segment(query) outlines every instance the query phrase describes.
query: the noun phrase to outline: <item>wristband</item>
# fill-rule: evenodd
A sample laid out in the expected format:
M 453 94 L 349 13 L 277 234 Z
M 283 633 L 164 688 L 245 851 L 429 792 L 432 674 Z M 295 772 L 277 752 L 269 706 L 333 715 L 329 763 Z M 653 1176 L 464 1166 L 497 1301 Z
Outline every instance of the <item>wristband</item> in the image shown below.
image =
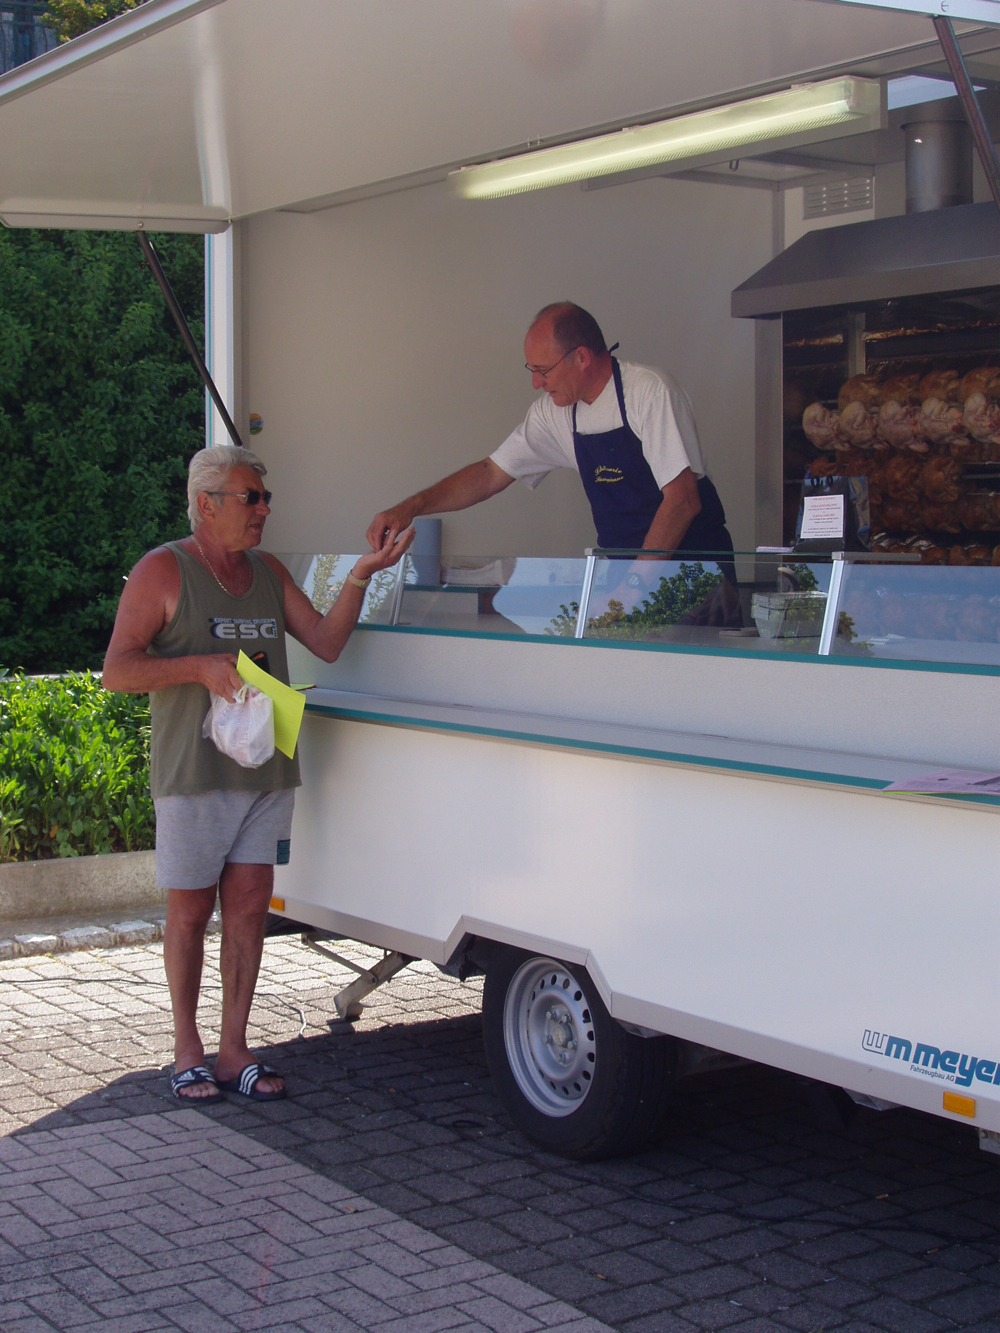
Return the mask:
M 371 575 L 364 579 L 359 579 L 352 573 L 348 573 L 347 578 L 347 582 L 356 587 L 362 590 L 366 590 L 371 582 Z

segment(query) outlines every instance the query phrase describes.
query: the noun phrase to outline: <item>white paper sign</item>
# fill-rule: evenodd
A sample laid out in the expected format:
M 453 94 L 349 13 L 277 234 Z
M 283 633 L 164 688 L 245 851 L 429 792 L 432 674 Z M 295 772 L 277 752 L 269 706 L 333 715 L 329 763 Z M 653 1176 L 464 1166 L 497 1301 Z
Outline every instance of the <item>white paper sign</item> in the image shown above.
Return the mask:
M 882 790 L 889 792 L 898 791 L 925 793 L 1000 795 L 1000 773 L 987 773 L 972 771 L 945 769 L 919 777 L 895 782 Z
M 940 15 L 954 19 L 964 19 L 973 21 L 1000 24 L 1000 3 L 996 0 L 834 0 L 838 3 L 849 3 L 870 8 L 891 9 L 929 15 Z
M 800 536 L 801 540 L 844 540 L 844 494 L 837 495 L 805 496 L 803 503 L 803 515 Z

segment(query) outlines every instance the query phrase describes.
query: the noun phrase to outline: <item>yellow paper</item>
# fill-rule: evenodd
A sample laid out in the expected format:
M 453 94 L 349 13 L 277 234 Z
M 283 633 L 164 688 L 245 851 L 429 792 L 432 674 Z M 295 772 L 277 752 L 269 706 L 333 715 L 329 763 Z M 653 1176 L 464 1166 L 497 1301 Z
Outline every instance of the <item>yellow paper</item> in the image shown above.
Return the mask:
M 275 746 L 289 758 L 293 758 L 305 704 L 304 695 L 279 681 L 252 662 L 241 649 L 235 668 L 242 679 L 273 699 Z

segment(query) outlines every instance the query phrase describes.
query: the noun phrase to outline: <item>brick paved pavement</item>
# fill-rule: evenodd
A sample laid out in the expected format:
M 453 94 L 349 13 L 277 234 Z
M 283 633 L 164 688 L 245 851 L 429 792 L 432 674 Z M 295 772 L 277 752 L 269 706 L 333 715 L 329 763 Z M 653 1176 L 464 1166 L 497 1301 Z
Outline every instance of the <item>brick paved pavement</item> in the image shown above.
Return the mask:
M 273 1150 L 192 1110 L 182 1110 L 48 1130 L 33 1130 L 0 1141 L 0 1273 L 0 1328 L 12 1331 L 99 1326 L 103 1333 L 154 1330 L 305 1330 L 309 1333 L 435 1333 L 450 1328 L 462 1333 L 536 1333 L 611 1333 L 607 1327 Z
M 210 1111 L 177 1113 L 183 1121 L 230 1133 L 245 1163 L 262 1147 L 277 1150 L 296 1167 L 422 1229 L 437 1250 L 451 1245 L 539 1292 L 535 1313 L 554 1300 L 626 1333 L 682 1333 L 739 1328 L 740 1333 L 875 1333 L 931 1333 L 952 1328 L 1000 1333 L 998 1158 L 979 1152 L 972 1130 L 906 1111 L 858 1113 L 845 1125 L 834 1102 L 817 1086 L 757 1066 L 711 1075 L 682 1090 L 664 1147 L 629 1160 L 578 1166 L 536 1151 L 511 1128 L 492 1091 L 479 1045 L 479 986 L 444 978 L 426 964 L 413 966 L 375 996 L 359 1025 L 330 1024 L 333 988 L 347 977 L 290 938 L 267 945 L 251 1041 L 289 1076 L 291 1102 L 251 1107 L 234 1101 Z M 174 1106 L 164 1096 L 170 1020 L 158 946 L 0 962 L 0 1126 L 14 1145 L 40 1143 L 39 1133 L 72 1131 L 94 1145 Z M 454 1304 L 416 1315 L 391 1306 L 407 1331 L 441 1328 L 443 1316 L 519 1332 L 535 1314 L 482 1304 L 472 1314 Z M 77 1306 L 34 1308 L 26 1297 L 24 1321 L 0 1309 L 0 1329 L 73 1328 Z M 113 1328 L 226 1327 L 213 1321 L 186 1323 L 151 1298 L 151 1310 Z M 276 1328 L 263 1301 L 225 1316 L 239 1328 Z M 208 1032 L 217 1016 L 217 990 L 207 989 L 203 1017 Z M 174 1179 L 166 1207 L 174 1219 L 186 1209 Z M 309 1315 L 288 1314 L 282 1327 L 310 1329 Z M 517 1301 L 479 1289 L 471 1300 Z M 150 1235 L 173 1235 L 154 1213 Z M 326 1269 L 353 1290 L 351 1270 Z M 91 1254 L 90 1259 L 114 1283 L 119 1278 Z M 335 1212 L 341 1201 L 333 1195 L 320 1201 Z

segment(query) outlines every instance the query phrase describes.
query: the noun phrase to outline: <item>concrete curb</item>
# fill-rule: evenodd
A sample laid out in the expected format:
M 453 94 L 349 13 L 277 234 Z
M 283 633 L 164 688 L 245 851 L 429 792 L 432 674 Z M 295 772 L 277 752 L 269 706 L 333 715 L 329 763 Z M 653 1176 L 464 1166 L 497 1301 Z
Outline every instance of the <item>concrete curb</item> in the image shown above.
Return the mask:
M 10 922 L 39 918 L 118 914 L 146 911 L 152 906 L 166 907 L 166 891 L 156 888 L 155 852 L 145 851 L 94 856 L 0 864 L 0 920 Z
M 103 949 L 153 943 L 162 940 L 165 917 L 156 917 L 151 920 L 133 920 L 107 924 L 92 924 L 51 932 L 38 931 L 0 939 L 0 961 L 59 953 L 83 949 Z M 218 934 L 221 930 L 221 922 L 217 910 L 209 922 L 206 934 Z

